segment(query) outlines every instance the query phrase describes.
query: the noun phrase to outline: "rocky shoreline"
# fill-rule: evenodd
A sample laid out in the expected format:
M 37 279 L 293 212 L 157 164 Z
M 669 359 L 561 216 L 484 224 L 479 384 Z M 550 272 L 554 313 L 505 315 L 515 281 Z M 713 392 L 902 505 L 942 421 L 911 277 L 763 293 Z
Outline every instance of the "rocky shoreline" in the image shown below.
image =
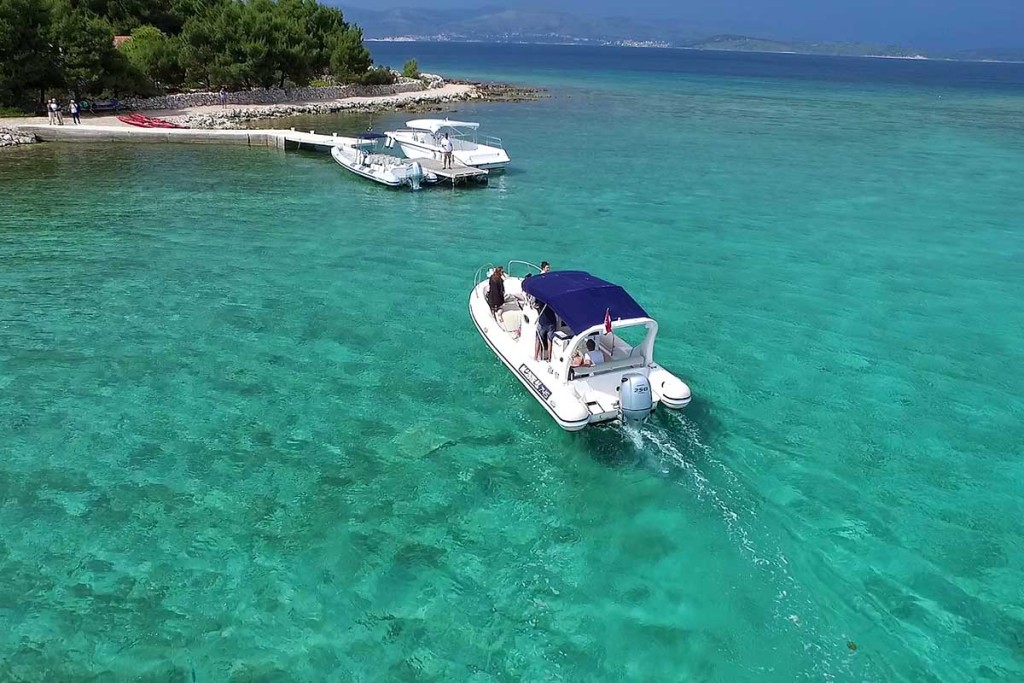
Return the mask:
M 445 82 L 436 76 L 430 76 L 429 85 L 421 90 L 409 90 L 406 86 L 401 92 L 416 92 L 420 94 L 400 98 L 377 94 L 373 101 L 339 99 L 310 102 L 307 93 L 304 101 L 297 103 L 278 103 L 244 108 L 228 107 L 222 110 L 162 117 L 169 121 L 192 128 L 221 129 L 250 128 L 255 122 L 272 119 L 300 115 L 322 115 L 343 112 L 372 113 L 390 111 L 401 111 L 413 113 L 442 112 L 448 104 L 471 101 L 492 102 L 523 102 L 540 100 L 547 95 L 542 89 L 504 84 L 489 84 L 464 81 L 447 81 L 454 85 L 467 86 L 462 91 L 453 94 L 444 92 Z
M 25 133 L 16 128 L 0 127 L 0 148 L 13 147 L 39 142 L 34 135 Z
M 218 93 L 204 92 L 174 94 L 155 98 L 129 100 L 124 103 L 132 110 L 155 114 L 161 118 L 190 128 L 205 129 L 238 129 L 271 127 L 262 122 L 278 118 L 300 115 L 321 115 L 342 112 L 378 112 L 399 111 L 412 113 L 443 112 L 453 103 L 474 101 L 481 102 L 526 102 L 540 100 L 548 95 L 543 89 L 499 83 L 484 83 L 468 81 L 446 81 L 439 76 L 425 74 L 419 79 L 401 79 L 394 86 L 334 86 L 285 89 L 259 89 L 229 93 L 227 106 L 220 105 Z M 44 116 L 39 120 L 24 119 L 12 121 L 7 127 L 0 127 L 0 147 L 18 146 L 38 141 L 35 136 L 19 130 L 17 126 L 30 123 L 37 125 L 46 121 Z M 116 121 L 100 125 L 125 125 Z
M 457 80 L 450 80 L 449 83 L 473 86 L 477 94 L 477 99 L 489 102 L 527 102 L 540 100 L 548 96 L 547 90 L 539 88 L 500 83 L 485 83 Z

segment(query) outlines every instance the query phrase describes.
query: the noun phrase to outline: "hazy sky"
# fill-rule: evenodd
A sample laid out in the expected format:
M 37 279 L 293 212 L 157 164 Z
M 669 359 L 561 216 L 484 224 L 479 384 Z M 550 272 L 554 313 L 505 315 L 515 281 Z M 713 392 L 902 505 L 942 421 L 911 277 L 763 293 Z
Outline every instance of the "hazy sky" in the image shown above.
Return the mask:
M 540 7 L 580 14 L 588 12 L 606 16 L 630 15 L 640 19 L 658 20 L 671 19 L 711 28 L 716 31 L 755 32 L 761 35 L 783 39 L 889 42 L 911 46 L 953 48 L 978 47 L 1024 47 L 1024 0 L 590 0 L 430 0 L 429 7 L 445 8 L 495 6 L 521 8 Z M 424 5 L 413 0 L 340 0 L 339 3 L 375 9 Z

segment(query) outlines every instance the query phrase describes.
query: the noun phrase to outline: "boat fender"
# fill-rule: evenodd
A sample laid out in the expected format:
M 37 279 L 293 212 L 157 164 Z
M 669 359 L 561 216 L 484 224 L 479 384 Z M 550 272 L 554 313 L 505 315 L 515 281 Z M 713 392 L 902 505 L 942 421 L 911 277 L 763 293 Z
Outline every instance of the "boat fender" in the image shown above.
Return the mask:
M 619 400 L 620 416 L 623 421 L 634 422 L 643 422 L 653 411 L 653 396 L 649 380 L 645 375 L 635 372 L 625 373 L 621 378 L 619 386 Z

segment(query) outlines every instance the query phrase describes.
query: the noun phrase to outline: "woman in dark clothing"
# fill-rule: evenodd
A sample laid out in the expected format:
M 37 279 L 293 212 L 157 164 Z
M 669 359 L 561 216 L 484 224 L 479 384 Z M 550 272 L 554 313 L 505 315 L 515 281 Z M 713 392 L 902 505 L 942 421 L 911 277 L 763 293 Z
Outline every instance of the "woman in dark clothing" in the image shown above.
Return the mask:
M 489 278 L 489 285 L 486 297 L 487 301 L 492 313 L 496 315 L 497 311 L 504 305 L 505 297 L 503 278 L 504 278 L 503 268 L 499 266 L 492 273 Z

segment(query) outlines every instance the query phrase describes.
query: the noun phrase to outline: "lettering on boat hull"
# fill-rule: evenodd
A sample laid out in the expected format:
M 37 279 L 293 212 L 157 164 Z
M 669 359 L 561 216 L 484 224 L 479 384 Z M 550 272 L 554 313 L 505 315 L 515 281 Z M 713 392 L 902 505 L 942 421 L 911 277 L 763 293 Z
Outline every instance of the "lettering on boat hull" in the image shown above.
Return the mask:
M 551 391 L 525 364 L 521 364 L 519 368 L 520 372 L 527 380 L 538 392 L 544 399 L 546 402 L 550 397 Z

